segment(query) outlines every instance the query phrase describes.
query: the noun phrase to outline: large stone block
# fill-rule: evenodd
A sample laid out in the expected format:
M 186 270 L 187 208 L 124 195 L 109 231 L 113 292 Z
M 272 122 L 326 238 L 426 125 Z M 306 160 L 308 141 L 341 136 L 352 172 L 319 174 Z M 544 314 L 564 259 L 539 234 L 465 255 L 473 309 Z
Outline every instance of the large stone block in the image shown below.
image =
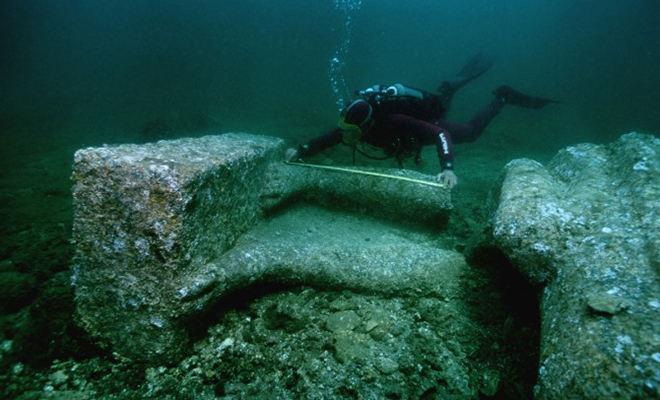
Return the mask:
M 74 268 L 77 307 L 82 324 L 92 333 L 113 346 L 119 354 L 147 359 L 179 353 L 186 344 L 185 332 L 180 329 L 167 329 L 176 323 L 180 308 L 173 295 L 179 288 L 178 281 L 182 275 L 193 273 L 194 265 L 214 259 L 230 247 L 241 234 L 257 222 L 260 214 L 259 192 L 268 163 L 281 148 L 282 141 L 272 138 L 243 135 L 224 135 L 213 137 L 160 142 L 156 144 L 115 146 L 81 150 L 76 153 L 74 169 L 74 237 L 76 244 L 76 262 Z
M 631 133 L 608 145 L 581 144 L 560 151 L 546 167 L 532 160 L 523 159 L 510 162 L 502 173 L 498 189 L 492 193 L 491 230 L 493 243 L 505 253 L 531 282 L 544 285 L 541 302 L 542 324 L 541 353 L 537 397 L 550 399 L 569 398 L 594 399 L 660 397 L 660 201 L 660 140 L 654 136 Z
M 187 322 L 189 318 L 216 303 L 229 291 L 261 281 L 292 282 L 387 293 L 422 292 L 440 295 L 448 290 L 441 276 L 450 276 L 465 262 L 454 253 L 427 249 L 411 244 L 404 246 L 320 246 L 293 240 L 284 243 L 275 235 L 253 240 L 246 233 L 257 228 L 266 211 L 303 197 L 315 201 L 354 205 L 371 213 L 431 224 L 443 224 L 451 207 L 448 191 L 408 184 L 404 190 L 398 182 L 384 183 L 379 178 L 326 173 L 282 164 L 284 143 L 280 139 L 244 134 L 227 134 L 196 139 L 183 139 L 143 145 L 127 145 L 80 150 L 76 153 L 74 169 L 74 238 L 76 242 L 76 259 L 73 275 L 79 319 L 88 331 L 120 355 L 133 359 L 151 362 L 174 361 L 183 355 L 188 346 Z M 409 171 L 416 178 L 431 178 Z

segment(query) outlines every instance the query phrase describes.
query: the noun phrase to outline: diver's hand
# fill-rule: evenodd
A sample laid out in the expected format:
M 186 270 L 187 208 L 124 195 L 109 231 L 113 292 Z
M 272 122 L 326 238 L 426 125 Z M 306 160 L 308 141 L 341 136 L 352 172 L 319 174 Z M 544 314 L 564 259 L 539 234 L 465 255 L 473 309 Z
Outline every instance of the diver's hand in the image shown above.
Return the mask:
M 285 161 L 288 162 L 297 161 L 299 157 L 299 151 L 293 148 L 288 148 L 285 154 Z
M 446 170 L 438 174 L 436 178 L 439 182 L 443 184 L 444 188 L 448 189 L 452 189 L 457 183 L 457 178 L 453 171 L 451 170 Z

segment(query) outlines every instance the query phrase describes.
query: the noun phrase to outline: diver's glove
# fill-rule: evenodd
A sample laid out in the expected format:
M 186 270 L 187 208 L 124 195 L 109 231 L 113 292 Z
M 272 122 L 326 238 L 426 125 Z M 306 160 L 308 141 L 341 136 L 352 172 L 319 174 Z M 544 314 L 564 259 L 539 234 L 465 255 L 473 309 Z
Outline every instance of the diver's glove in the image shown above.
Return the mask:
M 439 174 L 437 175 L 436 180 L 442 184 L 443 185 L 445 189 L 452 189 L 458 182 L 457 178 L 454 172 L 450 169 L 446 169 Z
M 308 151 L 310 146 L 306 145 L 302 145 L 297 149 L 290 148 L 286 151 L 285 156 L 285 161 L 288 162 L 303 162 L 304 164 L 304 160 L 301 157 L 305 155 Z
M 294 162 L 298 160 L 299 158 L 298 152 L 297 150 L 293 148 L 288 148 L 285 154 L 284 160 L 285 158 L 285 162 Z

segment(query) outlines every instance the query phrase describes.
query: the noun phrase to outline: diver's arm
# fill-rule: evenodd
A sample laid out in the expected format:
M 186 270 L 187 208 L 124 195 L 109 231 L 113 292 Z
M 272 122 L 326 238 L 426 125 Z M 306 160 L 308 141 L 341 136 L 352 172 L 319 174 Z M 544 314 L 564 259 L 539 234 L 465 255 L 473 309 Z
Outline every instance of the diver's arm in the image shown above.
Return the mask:
M 441 169 L 442 171 L 453 170 L 454 164 L 453 144 L 451 135 L 448 130 L 426 122 L 419 122 L 415 138 L 424 146 L 435 144 L 436 146 Z
M 454 165 L 453 158 L 453 146 L 451 136 L 447 130 L 441 129 L 437 133 L 436 140 L 436 144 L 441 167 L 442 170 L 452 170 Z
M 404 115 L 388 115 L 387 125 L 391 127 L 392 131 L 401 132 L 405 132 L 413 137 L 413 139 L 423 146 L 436 144 L 441 168 L 441 173 L 437 175 L 436 179 L 445 185 L 446 188 L 453 188 L 457 182 L 457 178 L 453 171 L 453 150 L 452 139 L 449 131 L 442 128 L 434 124 Z
M 300 158 L 308 156 L 312 156 L 326 149 L 341 143 L 342 139 L 341 131 L 338 127 L 325 134 L 320 136 L 319 136 L 302 145 L 297 149 L 288 149 L 285 158 L 288 161 L 294 161 Z
M 457 184 L 457 178 L 453 170 L 454 165 L 453 158 L 453 147 L 451 137 L 448 131 L 441 129 L 437 134 L 437 147 L 441 168 L 441 173 L 437 175 L 436 179 L 442 183 L 446 188 L 451 189 Z

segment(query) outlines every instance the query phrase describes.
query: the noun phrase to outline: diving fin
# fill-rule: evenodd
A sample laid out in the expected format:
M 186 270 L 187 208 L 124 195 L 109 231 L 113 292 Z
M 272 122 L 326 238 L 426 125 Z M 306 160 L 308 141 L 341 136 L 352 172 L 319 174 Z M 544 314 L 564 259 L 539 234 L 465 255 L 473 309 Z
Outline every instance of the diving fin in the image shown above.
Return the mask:
M 503 100 L 507 104 L 528 108 L 532 108 L 536 109 L 545 107 L 547 105 L 554 103 L 560 103 L 557 101 L 523 94 L 506 85 L 502 85 L 493 91 L 493 94 L 498 98 Z
M 454 92 L 468 83 L 485 73 L 495 63 L 495 58 L 487 56 L 482 53 L 479 53 L 469 60 L 457 74 L 455 77 L 443 82 L 437 90 L 443 92 L 448 90 Z

